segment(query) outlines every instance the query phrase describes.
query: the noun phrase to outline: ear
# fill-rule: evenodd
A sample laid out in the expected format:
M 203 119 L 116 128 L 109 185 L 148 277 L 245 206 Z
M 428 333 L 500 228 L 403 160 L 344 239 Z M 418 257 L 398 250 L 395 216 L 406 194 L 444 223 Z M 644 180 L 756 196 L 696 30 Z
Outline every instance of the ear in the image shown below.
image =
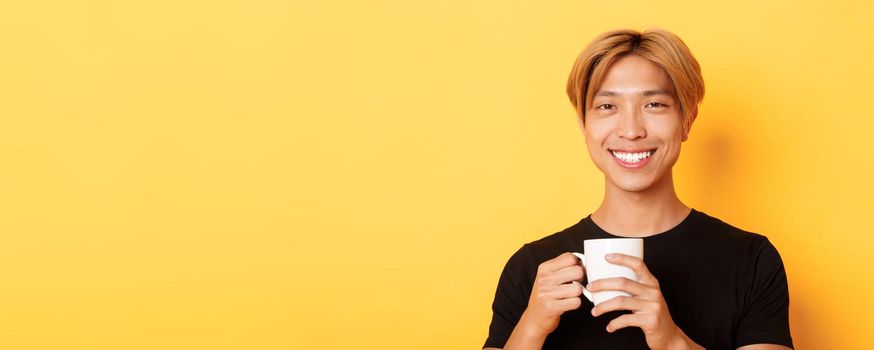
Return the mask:
M 578 116 L 577 117 L 578 124 L 579 126 L 581 131 L 585 134 L 585 128 L 584 123 L 582 117 Z
M 682 141 L 687 141 L 693 124 L 696 118 L 697 118 L 698 110 L 698 106 L 695 106 L 690 116 L 690 119 L 688 123 L 688 127 L 684 126 L 683 134 L 682 137 Z

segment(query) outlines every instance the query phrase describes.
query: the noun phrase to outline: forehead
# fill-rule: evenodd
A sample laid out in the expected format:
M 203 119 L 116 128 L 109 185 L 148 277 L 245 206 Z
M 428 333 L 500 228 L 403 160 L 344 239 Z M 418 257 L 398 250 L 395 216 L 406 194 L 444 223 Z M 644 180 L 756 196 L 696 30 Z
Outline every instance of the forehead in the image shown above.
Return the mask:
M 662 90 L 671 92 L 673 95 L 674 87 L 670 77 L 664 69 L 655 63 L 643 57 L 636 55 L 629 55 L 620 58 L 610 64 L 596 92 L 596 95 L 605 95 L 601 92 L 612 92 L 620 94 L 637 93 L 644 91 Z

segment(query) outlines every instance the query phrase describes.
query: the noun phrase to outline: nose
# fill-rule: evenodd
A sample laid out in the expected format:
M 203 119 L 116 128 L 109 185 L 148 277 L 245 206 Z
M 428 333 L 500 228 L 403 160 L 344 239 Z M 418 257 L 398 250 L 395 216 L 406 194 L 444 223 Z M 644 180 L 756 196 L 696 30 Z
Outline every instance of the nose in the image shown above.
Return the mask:
M 619 116 L 620 119 L 616 130 L 617 136 L 623 139 L 632 140 L 640 139 L 646 137 L 646 129 L 642 117 L 642 112 L 637 109 L 625 109 L 626 111 Z

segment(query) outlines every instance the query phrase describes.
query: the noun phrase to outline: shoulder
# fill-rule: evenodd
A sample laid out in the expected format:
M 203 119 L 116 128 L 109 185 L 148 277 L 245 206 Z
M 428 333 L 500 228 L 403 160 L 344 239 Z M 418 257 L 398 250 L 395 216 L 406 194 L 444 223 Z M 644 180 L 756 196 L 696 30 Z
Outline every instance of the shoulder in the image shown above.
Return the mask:
M 742 229 L 727 223 L 719 218 L 714 217 L 700 211 L 700 216 L 696 229 L 703 239 L 705 239 L 724 248 L 732 247 L 740 249 L 756 251 L 768 247 L 773 247 L 767 237 L 762 234 Z
M 563 253 L 568 252 L 581 251 L 583 238 L 583 220 L 574 224 L 566 228 L 548 235 L 539 239 L 524 244 L 510 257 L 506 268 L 517 271 L 523 270 L 536 271 L 537 266 L 546 261 L 554 258 Z
M 766 236 L 762 234 L 742 229 L 727 223 L 717 218 L 700 212 L 701 216 L 696 227 L 696 236 L 700 238 L 700 242 L 709 246 L 727 255 L 726 258 L 732 257 L 736 265 L 742 266 L 746 265 L 750 268 L 762 262 L 771 265 L 778 265 L 782 264 L 779 254 L 776 248 Z
M 537 264 L 550 259 L 554 258 L 562 253 L 569 252 L 581 251 L 583 247 L 582 244 L 583 240 L 587 239 L 587 232 L 584 225 L 584 219 L 564 229 L 541 238 L 524 244 L 520 250 L 525 250 Z

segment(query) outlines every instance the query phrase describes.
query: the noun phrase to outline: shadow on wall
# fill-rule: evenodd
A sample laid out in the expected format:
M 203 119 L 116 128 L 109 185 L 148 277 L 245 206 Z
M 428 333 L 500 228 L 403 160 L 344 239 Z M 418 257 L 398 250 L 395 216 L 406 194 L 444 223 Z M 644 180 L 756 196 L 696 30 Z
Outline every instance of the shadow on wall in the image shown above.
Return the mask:
M 751 98 L 742 96 L 732 96 L 722 93 L 717 98 L 709 102 L 705 114 L 700 114 L 694 125 L 688 142 L 684 143 L 682 161 L 678 163 L 678 189 L 684 192 L 683 198 L 694 207 L 742 228 L 755 232 L 753 228 L 743 227 L 735 222 L 739 218 L 748 221 L 759 221 L 763 215 L 781 215 L 780 201 L 793 200 L 784 198 L 775 198 L 769 183 L 786 176 L 791 166 L 773 166 L 774 161 L 761 152 L 763 145 L 779 144 L 774 134 L 768 132 L 766 124 L 761 122 L 766 116 L 757 114 L 742 107 L 755 105 Z M 809 286 L 801 271 L 792 270 L 792 266 L 787 265 L 790 294 L 790 323 L 795 347 L 818 349 L 834 348 L 835 335 L 822 334 L 824 321 L 814 316 L 815 301 L 805 290 Z M 784 264 L 787 260 L 787 255 L 796 255 L 781 250 Z M 767 236 L 769 232 L 757 232 Z
M 760 140 L 759 126 L 745 121 L 739 116 L 746 116 L 745 111 L 735 107 L 743 104 L 723 99 L 710 104 L 705 114 L 700 114 L 692 128 L 689 140 L 684 144 L 683 155 L 684 160 L 680 164 L 680 172 L 678 176 L 687 191 L 692 204 L 711 211 L 714 215 L 727 217 L 746 217 L 756 212 L 756 178 L 763 175 L 756 170 L 755 159 L 750 156 L 755 154 L 756 140 Z M 738 206 L 734 203 L 745 203 Z

